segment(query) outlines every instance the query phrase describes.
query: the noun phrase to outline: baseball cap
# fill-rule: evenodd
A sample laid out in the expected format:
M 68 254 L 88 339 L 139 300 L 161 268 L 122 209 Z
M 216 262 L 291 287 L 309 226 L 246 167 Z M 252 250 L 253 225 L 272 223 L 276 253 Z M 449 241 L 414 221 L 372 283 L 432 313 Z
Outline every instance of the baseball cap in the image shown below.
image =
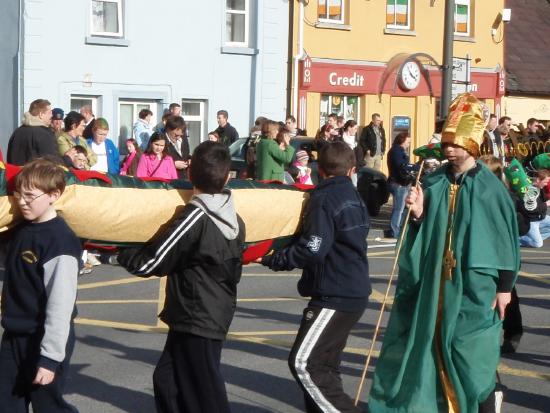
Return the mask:
M 54 108 L 52 111 L 52 120 L 63 120 L 64 116 L 64 111 L 60 108 Z

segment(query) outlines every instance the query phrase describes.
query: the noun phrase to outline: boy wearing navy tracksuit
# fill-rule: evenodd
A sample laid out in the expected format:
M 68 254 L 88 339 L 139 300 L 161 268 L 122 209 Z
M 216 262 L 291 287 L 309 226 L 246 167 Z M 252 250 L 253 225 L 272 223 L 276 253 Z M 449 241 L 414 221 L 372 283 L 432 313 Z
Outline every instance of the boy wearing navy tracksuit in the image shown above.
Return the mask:
M 299 330 L 289 357 L 290 370 L 304 392 L 306 411 L 310 413 L 322 411 L 360 412 L 350 397 L 344 393 L 339 372 L 340 358 L 351 329 L 361 317 L 367 305 L 371 289 L 368 273 L 367 248 L 366 240 L 369 228 L 369 220 L 367 210 L 350 178 L 355 169 L 355 157 L 353 152 L 344 142 L 335 142 L 322 148 L 319 160 L 319 172 L 325 178 L 312 192 L 306 208 L 301 235 L 292 245 L 261 259 L 261 263 L 276 271 L 290 270 L 294 268 L 304 268 L 298 286 L 300 295 L 312 297 L 304 311 Z
M 25 221 L 16 228 L 10 240 L 5 269 L 1 306 L 3 334 L 0 349 L 0 412 L 20 413 L 27 412 L 31 403 L 34 412 L 53 413 L 77 412 L 63 397 L 63 390 L 75 341 L 73 320 L 76 314 L 77 279 L 81 254 L 80 241 L 61 217 L 57 216 L 54 205 L 65 189 L 65 173 L 58 165 L 43 159 L 36 159 L 26 165 L 17 176 L 14 197 Z

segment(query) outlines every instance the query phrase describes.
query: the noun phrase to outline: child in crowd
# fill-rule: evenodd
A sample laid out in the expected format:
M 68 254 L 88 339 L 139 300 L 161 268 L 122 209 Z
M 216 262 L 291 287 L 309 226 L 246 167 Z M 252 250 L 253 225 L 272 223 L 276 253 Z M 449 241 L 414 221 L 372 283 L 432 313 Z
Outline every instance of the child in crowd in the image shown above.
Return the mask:
M 132 138 L 126 140 L 126 145 L 128 153 L 123 160 L 122 165 L 120 171 L 120 175 L 129 176 L 136 176 L 137 168 L 142 152 L 136 140 Z
M 208 140 L 216 142 L 219 142 L 220 138 L 220 136 L 218 132 L 216 131 L 210 131 L 208 135 Z
M 75 412 L 76 410 L 66 403 L 62 395 L 69 362 L 74 345 L 74 328 L 73 324 L 81 250 L 79 240 L 62 218 L 57 215 L 53 206 L 65 189 L 65 174 L 61 167 L 50 161 L 38 159 L 27 164 L 17 176 L 15 198 L 25 221 L 16 229 L 11 240 L 7 257 L 1 303 L 2 325 L 4 329 L 0 350 L 0 412 L 26 412 L 30 402 L 34 412 Z
M 89 169 L 88 166 L 87 149 L 80 145 L 75 145 L 68 150 L 63 157 L 63 161 L 65 166 L 69 168 L 72 168 L 80 170 L 85 170 Z
M 298 333 L 289 356 L 289 364 L 292 374 L 303 390 L 307 412 L 333 411 L 360 412 L 348 395 L 343 391 L 339 368 L 342 353 L 351 329 L 360 318 L 366 308 L 371 290 L 368 272 L 367 249 L 366 240 L 369 228 L 369 220 L 366 208 L 351 181 L 351 176 L 355 171 L 355 153 L 343 142 L 326 143 L 321 150 L 319 160 L 319 172 L 324 179 L 311 193 L 306 208 L 301 235 L 293 244 L 257 261 L 276 271 L 286 271 L 302 267 L 303 273 L 297 287 L 300 295 L 311 298 L 302 318 Z
M 170 180 L 173 179 L 177 179 L 178 177 L 173 158 L 167 154 L 167 141 L 163 134 L 154 134 L 150 139 L 148 147 L 145 153 L 140 158 L 136 172 L 136 176 L 140 178 L 147 177 L 152 177 Z
M 153 375 L 155 399 L 158 412 L 221 413 L 230 411 L 223 378 L 220 371 L 220 361 L 222 346 L 236 307 L 236 287 L 242 272 L 242 250 L 245 237 L 244 224 L 236 213 L 232 193 L 224 188 L 229 178 L 231 159 L 228 149 L 221 143 L 207 141 L 200 144 L 194 151 L 190 168 L 190 180 L 194 188 L 194 195 L 181 214 L 159 238 L 138 249 L 122 250 L 117 261 L 131 272 L 140 276 L 167 274 L 166 298 L 160 318 L 170 327 L 164 349 Z
M 550 181 L 550 169 L 538 169 L 534 182 L 534 187 L 538 189 L 537 193 L 533 193 L 533 197 L 532 201 L 533 205 L 533 209 L 528 209 L 528 212 L 530 220 L 530 227 L 528 233 L 520 237 L 520 246 L 525 247 L 542 248 L 544 240 L 550 237 L 550 216 L 547 215 L 547 201 L 544 193 L 544 189 Z
M 296 160 L 293 165 L 296 171 L 295 178 L 296 182 L 301 184 L 314 185 L 311 177 L 311 168 L 308 167 L 309 156 L 305 150 L 299 150 L 296 154 Z
M 90 169 L 95 171 L 106 172 L 113 174 L 118 174 L 120 167 L 120 157 L 119 152 L 113 141 L 107 138 L 109 131 L 109 125 L 106 119 L 102 118 L 97 118 L 94 123 L 92 129 L 92 139 L 87 139 L 87 143 L 89 147 L 96 155 L 97 161 Z

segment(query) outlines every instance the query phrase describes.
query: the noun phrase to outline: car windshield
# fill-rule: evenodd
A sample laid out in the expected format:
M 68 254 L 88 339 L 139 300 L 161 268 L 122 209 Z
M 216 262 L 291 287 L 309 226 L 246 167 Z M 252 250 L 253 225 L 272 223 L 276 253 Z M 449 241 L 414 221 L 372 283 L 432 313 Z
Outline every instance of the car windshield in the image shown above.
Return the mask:
M 242 137 L 233 142 L 229 147 L 229 151 L 232 158 L 235 157 L 242 158 L 243 156 L 242 152 L 243 148 L 244 145 L 247 139 L 246 137 Z

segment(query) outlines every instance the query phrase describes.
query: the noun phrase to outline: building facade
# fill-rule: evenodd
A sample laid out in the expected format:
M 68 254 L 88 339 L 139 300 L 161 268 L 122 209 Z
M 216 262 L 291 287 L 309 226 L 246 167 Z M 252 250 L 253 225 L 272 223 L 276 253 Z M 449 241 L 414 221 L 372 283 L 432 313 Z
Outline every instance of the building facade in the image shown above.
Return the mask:
M 304 3 L 294 0 L 293 49 L 294 62 L 293 81 L 293 112 L 298 115 L 300 126 L 306 128 L 311 136 L 323 124 L 330 113 L 336 113 L 354 119 L 364 126 L 370 122 L 372 113 L 379 113 L 382 117 L 387 135 L 391 137 L 405 129 L 411 133 L 413 147 L 427 143 L 433 132 L 439 108 L 441 89 L 445 1 L 391 0 L 352 1 L 348 0 L 317 0 Z M 486 103 L 492 112 L 499 112 L 504 91 L 503 44 L 497 37 L 500 24 L 497 19 L 504 6 L 504 0 L 491 1 L 491 7 L 479 0 L 456 0 L 454 36 L 454 93 L 469 90 Z
M 550 122 L 550 79 L 548 75 L 550 64 L 550 27 L 547 21 L 547 17 L 550 13 L 550 3 L 546 0 L 532 0 L 528 2 L 524 0 L 507 0 L 506 5 L 511 9 L 511 21 L 505 25 L 505 65 L 507 73 L 507 83 L 506 94 L 503 104 L 503 114 L 512 118 L 513 123 L 526 125 L 529 118 L 536 118 L 548 126 Z
M 222 109 L 229 111 L 229 122 L 245 137 L 259 114 L 277 119 L 284 118 L 286 111 L 287 64 L 289 8 L 286 0 L 191 1 L 89 0 L 9 0 L 9 25 L 1 26 L 2 33 L 13 37 L 8 48 L 0 49 L 1 56 L 12 60 L 0 67 L 0 75 L 4 81 L 11 80 L 17 93 L 3 97 L 4 105 L 16 109 L 9 115 L 11 127 L 3 130 L 0 139 L 1 147 L 5 150 L 9 136 L 31 101 L 43 97 L 65 110 L 78 109 L 85 104 L 91 104 L 95 114 L 106 118 L 111 124 L 110 138 L 120 145 L 132 132 L 132 125 L 141 109 L 148 108 L 154 113 L 154 121 L 159 122 L 164 109 L 172 102 L 181 103 L 192 147 L 206 138 L 208 131 L 216 128 L 216 111 Z

